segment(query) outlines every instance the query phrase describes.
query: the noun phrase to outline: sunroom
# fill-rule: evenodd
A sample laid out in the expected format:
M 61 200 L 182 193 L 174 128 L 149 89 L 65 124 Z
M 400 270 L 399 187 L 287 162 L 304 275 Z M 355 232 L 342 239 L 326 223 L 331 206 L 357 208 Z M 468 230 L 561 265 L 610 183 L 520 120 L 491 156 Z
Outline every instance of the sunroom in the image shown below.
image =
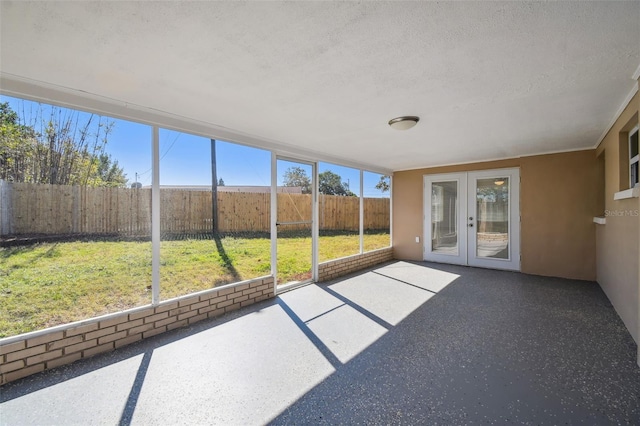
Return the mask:
M 150 339 L 239 315 L 244 310 L 306 295 L 313 306 L 315 287 L 366 269 L 394 265 L 432 265 L 425 280 L 464 268 L 510 271 L 518 277 L 549 277 L 548 285 L 570 285 L 559 279 L 598 284 L 636 347 L 640 337 L 640 223 L 638 197 L 638 133 L 640 61 L 640 4 L 636 2 L 543 3 L 405 2 L 348 3 L 142 2 L 5 2 L 0 3 L 0 98 L 3 134 L 0 149 L 0 370 L 2 385 L 104 353 L 115 353 Z M 415 287 L 423 279 L 399 275 L 393 279 Z

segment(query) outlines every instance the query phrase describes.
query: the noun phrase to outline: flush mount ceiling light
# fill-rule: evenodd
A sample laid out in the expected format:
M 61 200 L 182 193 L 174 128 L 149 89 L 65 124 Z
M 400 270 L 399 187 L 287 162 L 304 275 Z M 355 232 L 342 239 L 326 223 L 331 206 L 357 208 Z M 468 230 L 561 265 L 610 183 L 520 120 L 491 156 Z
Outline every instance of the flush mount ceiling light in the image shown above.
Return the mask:
M 505 178 L 496 178 L 494 182 L 495 185 L 500 186 L 504 184 L 506 180 Z
M 389 126 L 397 130 L 407 130 L 415 126 L 419 120 L 419 117 L 415 116 L 403 116 L 392 119 L 388 122 Z

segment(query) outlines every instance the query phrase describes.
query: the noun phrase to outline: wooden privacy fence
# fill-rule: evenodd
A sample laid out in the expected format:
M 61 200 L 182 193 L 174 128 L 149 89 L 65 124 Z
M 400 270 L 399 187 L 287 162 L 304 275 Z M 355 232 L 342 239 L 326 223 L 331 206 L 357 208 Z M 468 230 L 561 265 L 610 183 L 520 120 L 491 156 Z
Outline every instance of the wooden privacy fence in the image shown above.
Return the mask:
M 8 183 L 0 180 L 0 235 L 42 234 L 51 235 L 78 234 L 114 234 L 134 236 L 151 235 L 151 189 L 106 188 L 20 183 Z M 161 233 L 193 233 L 212 232 L 212 192 L 174 189 L 161 189 Z M 268 232 L 270 228 L 270 193 L 217 192 L 218 230 L 222 232 Z M 330 196 L 321 194 L 319 198 L 319 221 L 321 230 L 359 231 L 359 199 L 355 197 Z M 295 222 L 311 220 L 311 196 L 307 194 L 278 193 L 278 222 Z M 364 230 L 389 229 L 390 217 L 390 203 L 388 198 L 364 198 Z M 303 229 L 306 225 L 293 225 L 285 229 Z

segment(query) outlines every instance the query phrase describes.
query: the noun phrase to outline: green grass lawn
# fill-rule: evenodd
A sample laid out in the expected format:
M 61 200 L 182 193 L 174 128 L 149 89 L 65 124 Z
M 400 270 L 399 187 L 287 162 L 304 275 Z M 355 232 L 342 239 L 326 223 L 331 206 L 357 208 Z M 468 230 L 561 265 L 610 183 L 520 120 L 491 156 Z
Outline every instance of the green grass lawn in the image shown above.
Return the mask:
M 10 336 L 118 311 L 151 303 L 151 242 L 92 241 L 78 242 L 42 243 L 24 247 L 0 248 L 0 337 Z M 166 299 L 234 282 L 270 274 L 270 238 L 244 238 L 227 236 L 217 240 L 205 239 L 161 241 L 160 271 L 161 299 Z M 278 240 L 278 263 L 281 282 L 305 278 L 311 266 L 311 237 L 292 237 Z M 356 235 L 320 236 L 320 262 L 359 253 L 359 237 Z M 365 251 L 389 246 L 389 233 L 365 234 Z

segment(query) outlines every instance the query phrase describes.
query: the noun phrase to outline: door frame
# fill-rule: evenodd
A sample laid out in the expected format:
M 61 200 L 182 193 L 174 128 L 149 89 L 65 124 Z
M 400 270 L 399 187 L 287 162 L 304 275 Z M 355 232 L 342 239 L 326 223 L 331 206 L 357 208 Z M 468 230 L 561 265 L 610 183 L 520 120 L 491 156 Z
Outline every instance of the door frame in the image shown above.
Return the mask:
M 520 173 L 519 168 L 504 168 L 487 170 L 425 175 L 423 179 L 423 260 L 428 261 L 473 266 L 495 269 L 514 270 L 519 271 L 521 267 L 520 224 L 520 214 L 519 210 L 520 202 Z M 509 186 L 509 260 L 479 257 L 475 254 L 477 245 L 476 196 L 476 178 L 509 177 L 511 182 Z M 431 183 L 443 181 L 458 181 L 458 195 L 456 201 L 458 250 L 457 254 L 439 253 L 433 253 L 431 236 L 432 232 L 432 210 Z
M 271 249 L 271 274 L 274 279 L 274 291 L 276 295 L 283 292 L 318 281 L 318 239 L 319 235 L 318 210 L 318 166 L 317 162 L 278 154 L 272 151 L 271 156 L 271 198 L 270 219 Z M 312 170 L 311 202 L 312 216 L 311 237 L 312 235 L 311 266 L 311 278 L 304 281 L 281 285 L 278 285 L 277 270 L 277 240 L 278 236 L 277 225 L 278 206 L 277 201 L 278 160 L 282 160 L 311 166 Z

